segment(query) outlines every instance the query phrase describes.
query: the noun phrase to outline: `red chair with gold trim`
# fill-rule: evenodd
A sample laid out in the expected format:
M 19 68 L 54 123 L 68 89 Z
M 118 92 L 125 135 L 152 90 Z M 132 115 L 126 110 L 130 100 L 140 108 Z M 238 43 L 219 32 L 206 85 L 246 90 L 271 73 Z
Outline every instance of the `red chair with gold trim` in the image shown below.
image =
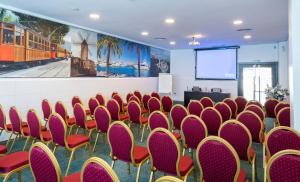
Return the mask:
M 184 118 L 188 115 L 189 115 L 189 113 L 186 108 L 183 105 L 177 104 L 173 106 L 170 112 L 170 115 L 173 127 L 173 130 L 179 130 L 180 132 L 181 128 L 181 124 Z
M 160 100 L 155 97 L 151 97 L 148 101 L 148 106 L 149 112 L 150 114 L 155 111 L 162 111 L 162 108 Z
M 149 153 L 150 153 L 151 168 L 151 172 L 149 182 L 152 182 L 153 174 L 157 171 L 159 171 L 176 176 L 184 181 L 186 181 L 191 172 L 194 170 L 194 176 L 195 174 L 193 159 L 188 156 L 182 156 L 181 154 L 180 145 L 178 141 L 170 131 L 163 128 L 155 128 L 149 135 L 147 143 Z
M 274 99 L 269 99 L 265 102 L 264 106 L 266 113 L 266 117 L 275 118 L 276 118 L 275 112 L 275 108 L 276 106 L 279 102 L 278 100 Z
M 122 122 L 118 121 L 112 123 L 109 128 L 108 131 L 108 139 L 111 151 L 112 161 L 111 167 L 113 168 L 116 160 L 120 160 L 125 162 L 128 163 L 128 171 L 130 174 L 130 164 L 131 164 L 136 167 L 138 167 L 136 179 L 136 182 L 138 182 L 140 173 L 141 167 L 148 159 L 149 158 L 149 154 L 146 148 L 135 144 L 133 135 L 130 129 L 127 125 Z
M 173 176 L 164 176 L 162 177 L 161 177 L 154 182 L 182 182 L 184 181 Z
M 254 100 L 250 100 L 249 102 L 248 100 L 248 104 L 247 102 L 246 107 L 250 105 L 256 105 L 263 109 L 263 105 L 258 101 Z
M 200 102 L 201 101 L 195 100 L 190 100 L 189 105 L 188 103 L 187 109 L 189 112 L 189 113 L 200 117 L 201 113 L 202 112 L 204 108 Z
M 205 124 L 198 116 L 194 115 L 187 115 L 183 120 L 181 124 L 181 134 L 183 137 L 183 156 L 185 153 L 185 149 L 192 149 L 192 157 L 193 155 L 193 151 L 196 150 L 196 149 L 198 145 L 204 138 L 208 136 L 208 134 L 207 129 Z
M 73 108 L 73 112 L 75 117 L 76 122 L 75 126 L 77 127 L 76 134 L 78 133 L 79 129 L 82 129 L 84 132 L 85 134 L 85 131 L 88 131 L 88 135 L 90 138 L 92 133 L 96 128 L 96 121 L 94 120 L 87 120 L 87 118 L 85 110 L 81 104 L 77 103 L 76 103 Z
M 223 102 L 217 102 L 219 103 L 215 104 L 214 108 L 217 110 L 218 110 L 222 117 L 222 121 L 224 122 L 231 119 L 232 115 L 232 111 L 230 107 L 228 106 L 229 105 Z
M 275 106 L 274 111 L 276 117 L 278 113 L 281 109 L 282 109 L 286 107 L 290 107 L 290 104 L 286 102 L 280 102 Z
M 6 116 L 1 104 L 0 105 L 0 137 L 2 135 L 3 131 L 4 131 L 8 132 L 10 131 L 7 131 L 6 124 Z
M 200 100 L 200 102 L 204 108 L 211 107 L 215 106 L 214 105 L 214 103 L 211 98 L 207 97 L 202 97 Z
M 117 91 L 113 91 L 111 95 L 111 99 L 112 98 L 114 97 L 114 95 L 118 95 L 118 92 Z
M 38 142 L 34 144 L 33 144 L 29 152 L 29 162 L 30 166 L 34 179 L 34 181 L 39 182 L 70 182 L 80 182 L 80 172 L 75 173 L 68 176 L 63 176 L 62 173 L 61 169 L 58 162 L 56 158 L 49 148 L 45 145 L 42 143 Z
M 247 178 L 246 174 L 244 170 L 240 169 L 240 162 L 239 157 L 237 153 L 233 147 L 225 140 L 219 137 L 213 136 L 209 136 L 202 140 L 200 144 L 198 145 L 196 154 L 197 160 L 200 170 L 200 181 L 204 181 L 227 182 L 246 182 Z
M 95 97 L 97 100 L 99 104 L 99 105 L 104 106 L 105 106 L 105 98 L 104 97 L 101 93 L 97 93 Z
M 129 103 L 129 99 L 133 96 L 134 96 L 134 94 L 130 92 L 130 94 L 129 92 L 126 96 L 126 102 Z
M 148 102 L 151 97 L 150 95 L 146 94 L 144 95 L 143 95 L 142 99 L 143 109 L 144 109 L 148 111 Z
M 122 113 L 127 112 L 127 110 L 126 106 L 127 106 L 123 101 L 123 100 L 120 95 L 116 94 L 113 96 L 113 99 L 117 101 L 119 105 L 120 109 L 121 114 Z
M 130 97 L 128 102 L 133 101 L 134 101 L 140 104 L 141 102 L 137 96 L 134 95 Z
M 93 97 L 89 99 L 88 104 L 90 112 L 91 117 L 94 118 L 94 115 L 93 115 L 96 108 L 97 107 L 100 105 L 98 101 L 95 97 Z
M 218 135 L 218 131 L 222 123 L 222 117 L 219 111 L 212 107 L 206 107 L 202 112 L 200 117 L 204 122 L 207 128 L 208 133 L 209 135 L 213 135 L 217 136 Z
M 108 100 L 107 104 L 107 108 L 110 113 L 112 121 L 124 121 L 128 120 L 128 115 L 124 113 L 120 113 L 120 107 L 117 101 L 113 99 L 109 99 L 111 100 Z
M 290 115 L 291 115 L 290 111 L 290 107 L 286 107 L 282 109 L 278 112 L 276 119 L 277 117 L 277 121 L 279 125 L 280 126 L 286 126 L 290 127 L 291 126 L 291 122 Z
M 251 111 L 258 115 L 260 117 L 261 121 L 263 121 L 264 123 L 265 117 L 265 111 L 264 113 L 263 109 L 256 105 L 252 104 L 253 105 L 248 105 L 245 109 L 245 111 Z
M 80 103 L 79 104 L 83 105 L 83 103 L 80 97 L 78 96 L 74 96 L 72 99 L 71 104 L 72 102 L 72 107 L 74 107 L 76 103 Z M 90 110 L 87 108 L 85 109 L 87 114 L 89 115 L 90 114 Z
M 142 99 L 142 95 L 140 91 L 136 90 L 136 92 L 135 90 L 133 94 L 141 101 Z
M 69 135 L 72 129 L 75 125 L 76 120 L 75 117 L 70 118 L 68 114 L 67 110 L 65 106 L 61 101 L 57 101 L 55 105 L 55 112 L 59 114 L 63 119 L 64 120 L 69 131 Z
M 43 99 L 42 102 L 41 106 L 42 105 L 43 118 L 45 122 L 45 125 L 44 125 L 46 128 L 48 121 L 48 120 L 50 116 L 52 113 L 52 108 L 49 101 L 47 99 Z
M 158 99 L 159 101 L 160 99 L 160 95 L 156 92 L 152 92 L 151 95 L 151 97 L 154 97 Z
M 173 105 L 173 101 L 171 97 L 169 96 L 163 96 L 161 100 L 162 106 L 163 111 L 167 113 L 169 113 Z
M 230 108 L 231 110 L 231 115 L 232 113 L 231 118 L 235 119 L 237 115 L 238 106 L 237 105 L 234 99 L 228 98 L 224 99 L 223 102 L 227 104 Z
M 241 161 L 242 160 L 247 161 L 251 164 L 252 168 L 252 182 L 255 182 L 256 170 L 256 155 L 254 149 L 250 146 L 252 146 L 252 139 L 251 134 L 247 127 L 243 125 L 243 124 L 236 120 L 229 120 L 224 123 L 220 127 L 218 136 L 224 139 L 231 144 L 232 147 L 234 148 L 238 155 Z
M 238 107 L 237 114 L 238 114 L 244 110 L 246 106 L 248 101 L 247 100 L 247 99 L 241 96 L 238 96 L 235 100 L 236 103 Z
M 53 141 L 53 142 L 55 146 L 53 152 L 54 154 L 58 146 L 64 147 L 66 150 L 71 151 L 71 153 L 66 171 L 65 175 L 68 175 L 69 170 L 75 151 L 79 148 L 83 147 L 87 145 L 90 145 L 90 139 L 88 136 L 76 134 L 67 136 L 67 127 L 63 119 L 59 114 L 55 113 L 50 116 L 49 121 L 49 126 Z M 89 152 L 90 154 L 90 149 Z

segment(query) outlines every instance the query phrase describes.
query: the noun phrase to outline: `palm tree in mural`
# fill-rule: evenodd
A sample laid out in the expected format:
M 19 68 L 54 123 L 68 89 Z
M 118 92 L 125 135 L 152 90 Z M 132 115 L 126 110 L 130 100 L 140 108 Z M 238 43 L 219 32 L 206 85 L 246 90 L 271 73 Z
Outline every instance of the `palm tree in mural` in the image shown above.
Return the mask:
M 109 69 L 110 56 L 114 56 L 116 55 L 120 58 L 122 54 L 122 49 L 120 45 L 120 39 L 113 37 L 105 35 L 104 35 L 100 37 L 97 42 L 97 49 L 98 57 L 101 56 L 102 50 L 106 57 L 106 77 L 108 77 L 109 73 Z
M 135 49 L 137 50 L 138 64 L 138 77 L 140 77 L 140 72 L 141 68 L 140 70 L 141 66 L 140 67 L 141 63 L 141 52 L 147 52 L 149 49 L 149 47 L 144 45 L 132 42 L 127 42 L 128 48 L 129 50 L 133 50 Z

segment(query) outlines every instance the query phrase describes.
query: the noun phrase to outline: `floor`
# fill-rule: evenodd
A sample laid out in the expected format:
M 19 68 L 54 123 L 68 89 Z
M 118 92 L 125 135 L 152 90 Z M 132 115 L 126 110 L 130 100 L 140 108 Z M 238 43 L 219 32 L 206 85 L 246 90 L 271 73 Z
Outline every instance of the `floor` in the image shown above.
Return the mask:
M 119 161 L 117 161 L 114 169 L 120 180 L 121 181 L 127 182 L 135 181 L 136 173 L 137 169 L 131 165 L 131 174 L 128 174 L 128 168 L 126 163 Z M 75 159 L 72 163 L 70 169 L 69 174 L 80 171 L 81 167 L 85 161 L 89 158 L 88 152 L 84 148 L 78 150 L 75 154 Z M 108 143 L 103 140 L 99 136 L 98 144 L 96 150 L 93 154 L 93 156 L 99 157 L 103 159 L 111 165 L 111 159 L 109 156 L 110 149 Z M 257 157 L 257 177 L 256 182 L 263 182 L 263 168 L 262 163 L 263 159 L 262 146 L 261 144 L 254 143 L 253 147 L 255 150 Z M 59 163 L 64 175 L 66 169 L 70 153 L 66 153 L 63 148 L 58 148 L 58 149 L 55 155 Z M 150 171 L 150 164 L 145 163 L 142 167 L 140 177 L 140 181 L 143 182 L 149 181 Z M 246 171 L 249 181 L 251 181 L 251 165 L 247 162 L 241 162 L 241 168 Z M 23 181 L 30 182 L 28 181 L 33 181 L 32 175 L 29 169 L 23 170 L 22 177 Z M 148 130 L 144 136 L 145 138 L 143 143 L 139 142 L 139 138 L 141 138 L 137 136 L 137 127 L 133 128 L 135 136 L 136 144 L 146 146 L 146 138 L 148 135 Z M 13 151 L 21 150 L 24 144 L 24 140 L 19 140 L 16 144 L 13 149 Z M 274 125 L 272 119 L 267 118 L 266 121 L 267 131 Z M 157 172 L 155 175 L 156 179 L 165 174 Z M 194 181 L 192 174 L 188 179 L 188 181 Z M 9 181 L 17 181 L 17 176 L 15 176 Z M 197 179 L 199 176 L 199 169 L 196 165 L 197 173 Z M 95 136 L 94 134 L 93 137 L 92 144 L 94 144 Z M 29 145 L 27 149 L 29 151 Z

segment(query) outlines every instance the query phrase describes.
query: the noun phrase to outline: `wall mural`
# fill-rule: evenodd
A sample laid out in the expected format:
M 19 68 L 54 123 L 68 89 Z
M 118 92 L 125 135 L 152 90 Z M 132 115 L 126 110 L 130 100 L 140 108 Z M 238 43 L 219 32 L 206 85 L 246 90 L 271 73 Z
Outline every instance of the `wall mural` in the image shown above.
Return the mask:
M 170 52 L 166 50 L 156 48 L 106 35 L 89 31 L 47 20 L 0 8 L 0 77 L 83 77 L 157 77 L 159 73 L 170 73 Z

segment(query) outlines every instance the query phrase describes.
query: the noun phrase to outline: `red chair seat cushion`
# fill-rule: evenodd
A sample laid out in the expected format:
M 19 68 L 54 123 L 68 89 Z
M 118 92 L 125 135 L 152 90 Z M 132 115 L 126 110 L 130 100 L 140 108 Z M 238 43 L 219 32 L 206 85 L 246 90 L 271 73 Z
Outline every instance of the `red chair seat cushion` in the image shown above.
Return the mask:
M 86 126 L 88 129 L 92 129 L 96 128 L 96 121 L 95 120 L 91 120 L 86 122 Z
M 193 161 L 190 157 L 186 156 L 182 156 L 179 161 L 179 169 L 181 176 L 185 176 L 190 169 L 194 166 Z
M 48 141 L 52 140 L 52 136 L 50 131 L 42 131 L 41 134 L 44 141 Z
M 70 175 L 63 177 L 63 182 L 80 182 L 80 172 L 76 172 L 78 173 L 74 173 Z
M 87 143 L 88 143 L 90 139 L 89 138 L 88 136 L 80 135 L 71 135 L 67 137 L 67 143 L 70 148 L 73 148 L 82 144 Z
M 28 127 L 28 123 L 24 121 L 22 123 L 22 127 Z
M 2 145 L 0 145 L 0 154 L 3 154 L 7 152 L 7 150 L 6 146 Z
M 135 163 L 139 164 L 142 161 L 149 156 L 149 153 L 146 147 L 144 147 L 136 145 L 135 147 L 134 145 L 134 157 Z
M 47 127 L 43 126 L 41 126 L 41 130 L 44 131 L 48 130 L 47 129 Z
M 172 132 L 172 133 L 177 140 L 180 140 L 181 139 L 181 135 L 180 134 L 176 132 Z
M 7 124 L 6 127 L 8 131 L 12 131 L 12 124 Z
M 4 156 L 0 158 L 0 173 L 7 173 L 15 169 L 23 166 L 29 164 L 29 160 L 28 156 L 29 156 L 28 152 L 24 151 L 20 151 L 22 152 L 17 152 Z
M 148 110 L 143 108 L 141 112 L 143 113 L 141 114 L 145 114 L 148 113 Z
M 142 116 L 140 121 L 141 121 L 142 124 L 146 124 L 148 121 L 148 117 L 146 117 Z
M 251 147 L 249 151 L 249 155 L 251 159 L 253 159 L 255 155 L 255 152 L 253 148 Z
M 86 109 L 86 111 L 85 109 L 86 115 L 90 115 L 91 113 L 90 109 Z
M 71 118 L 70 117 L 67 121 L 68 125 L 72 126 L 73 125 L 74 125 L 76 121 L 75 117 Z
M 246 182 L 247 180 L 247 176 L 245 171 L 241 169 L 240 168 L 240 172 L 237 179 L 237 182 Z
M 30 134 L 30 132 L 29 127 L 23 127 L 22 130 L 23 130 L 23 134 L 26 136 L 29 136 Z
M 128 115 L 124 114 L 119 114 L 119 118 L 121 121 L 126 120 L 128 119 Z

